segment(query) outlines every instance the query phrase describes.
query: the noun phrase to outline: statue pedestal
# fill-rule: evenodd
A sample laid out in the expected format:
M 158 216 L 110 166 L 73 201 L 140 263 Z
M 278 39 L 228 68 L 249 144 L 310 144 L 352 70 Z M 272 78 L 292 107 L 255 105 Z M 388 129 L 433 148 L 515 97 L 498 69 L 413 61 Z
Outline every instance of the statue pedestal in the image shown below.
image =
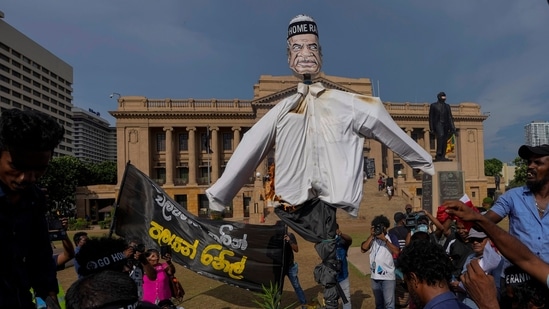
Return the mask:
M 454 161 L 442 161 L 438 162 L 434 162 L 435 171 L 435 175 L 431 176 L 424 173 L 422 180 L 422 201 L 421 205 L 422 209 L 430 211 L 434 215 L 436 216 L 436 212 L 441 203 L 445 200 L 454 199 L 460 199 L 465 193 L 465 188 L 463 171 L 458 170 L 458 163 Z

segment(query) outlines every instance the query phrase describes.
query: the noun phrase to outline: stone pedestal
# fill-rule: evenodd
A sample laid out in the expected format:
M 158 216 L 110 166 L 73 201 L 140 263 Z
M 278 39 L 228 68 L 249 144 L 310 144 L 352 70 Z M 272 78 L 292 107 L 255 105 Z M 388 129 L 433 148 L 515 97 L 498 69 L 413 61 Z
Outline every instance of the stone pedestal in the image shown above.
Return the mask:
M 444 200 L 453 199 L 459 199 L 465 194 L 465 187 L 463 171 L 458 170 L 458 163 L 453 161 L 442 162 L 434 162 L 435 171 L 435 175 L 431 176 L 426 174 L 423 175 L 422 184 L 422 199 L 421 208 L 429 211 L 436 216 L 437 209 Z

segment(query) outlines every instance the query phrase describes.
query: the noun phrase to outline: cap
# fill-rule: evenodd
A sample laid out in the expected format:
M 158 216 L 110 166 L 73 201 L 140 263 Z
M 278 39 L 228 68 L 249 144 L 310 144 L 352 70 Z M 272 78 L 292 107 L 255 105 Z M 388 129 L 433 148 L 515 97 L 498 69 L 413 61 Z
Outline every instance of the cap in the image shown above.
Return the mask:
M 288 29 L 287 39 L 295 35 L 304 34 L 315 34 L 318 38 L 318 33 L 317 26 L 315 22 L 312 17 L 305 15 L 298 15 L 291 20 L 289 24 Z
M 549 145 L 547 144 L 542 144 L 544 145 L 534 146 L 523 145 L 519 148 L 518 153 L 521 158 L 526 160 L 530 159 L 533 155 L 544 156 L 548 156 L 549 154 Z
M 418 224 L 416 228 L 416 231 L 414 232 L 421 232 L 428 233 L 429 229 L 428 230 L 428 225 L 424 224 Z
M 508 285 L 516 285 L 523 284 L 531 280 L 533 280 L 532 279 L 529 274 L 528 274 L 518 267 L 514 265 L 513 265 L 511 266 L 510 266 L 504 270 L 505 278 L 505 284 Z
M 406 217 L 406 215 L 404 213 L 400 212 L 396 212 L 394 215 L 394 221 L 396 222 L 400 222 L 400 221 L 405 219 Z
M 443 96 L 446 96 L 445 92 L 440 92 L 437 94 L 437 98 L 439 98 Z
M 471 228 L 468 235 L 468 238 L 485 238 L 488 236 L 483 232 L 478 231 L 473 228 Z

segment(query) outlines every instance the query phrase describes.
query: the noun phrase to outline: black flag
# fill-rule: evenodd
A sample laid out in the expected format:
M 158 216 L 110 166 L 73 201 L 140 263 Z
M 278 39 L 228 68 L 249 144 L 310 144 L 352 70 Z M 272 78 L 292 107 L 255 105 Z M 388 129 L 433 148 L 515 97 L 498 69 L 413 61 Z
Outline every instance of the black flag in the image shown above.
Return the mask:
M 196 217 L 170 198 L 156 183 L 128 162 L 121 186 L 115 216 L 114 228 L 116 234 L 130 240 L 139 240 L 148 248 L 158 248 L 163 244 L 171 247 L 173 261 L 202 275 L 239 287 L 255 291 L 261 291 L 262 285 L 269 286 L 271 282 L 280 285 L 282 266 L 284 225 L 269 226 L 246 224 L 230 221 L 205 219 Z

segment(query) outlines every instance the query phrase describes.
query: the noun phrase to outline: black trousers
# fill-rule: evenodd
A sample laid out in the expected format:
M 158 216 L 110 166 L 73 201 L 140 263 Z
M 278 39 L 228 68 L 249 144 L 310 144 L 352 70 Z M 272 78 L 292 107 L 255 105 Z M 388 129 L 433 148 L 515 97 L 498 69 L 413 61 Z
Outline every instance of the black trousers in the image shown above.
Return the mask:
M 336 223 L 336 208 L 330 204 L 318 199 L 314 199 L 297 206 L 295 210 L 288 212 L 279 207 L 275 208 L 275 212 L 280 218 L 285 223 L 306 240 L 315 243 L 315 248 L 323 262 L 316 266 L 314 272 L 315 280 L 324 286 L 324 298 L 327 309 L 337 309 L 340 295 L 337 280 L 337 275 L 340 268 L 340 264 L 336 257 L 336 245 L 335 241 Z

